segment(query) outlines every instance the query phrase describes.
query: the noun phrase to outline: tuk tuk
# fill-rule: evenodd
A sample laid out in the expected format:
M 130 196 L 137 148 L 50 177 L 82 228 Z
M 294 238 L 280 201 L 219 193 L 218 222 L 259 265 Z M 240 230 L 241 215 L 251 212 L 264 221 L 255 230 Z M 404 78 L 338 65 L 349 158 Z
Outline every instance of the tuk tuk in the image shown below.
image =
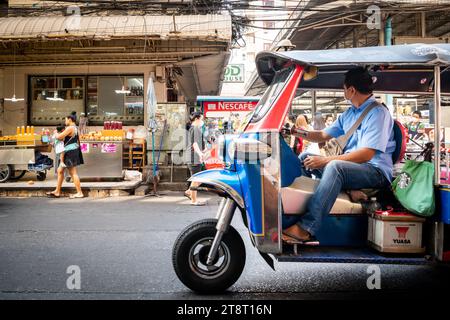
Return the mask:
M 445 263 L 448 249 L 448 219 L 443 218 L 441 206 L 437 205 L 435 214 L 424 222 L 423 249 L 410 253 L 376 250 L 368 244 L 369 218 L 364 204 L 354 203 L 344 191 L 338 198 L 330 213 L 322 222 L 322 226 L 316 237 L 321 245 L 308 247 L 287 244 L 282 241 L 282 220 L 285 215 L 301 213 L 315 182 L 300 178 L 300 161 L 284 140 L 281 133 L 284 120 L 295 96 L 302 92 L 313 90 L 330 91 L 342 91 L 345 72 L 357 66 L 368 68 L 374 82 L 375 93 L 396 94 L 412 94 L 434 97 L 435 140 L 434 145 L 441 146 L 441 95 L 450 95 L 450 44 L 413 44 L 401 45 L 343 49 L 273 52 L 261 52 L 255 57 L 258 74 L 268 87 L 255 109 L 246 120 L 241 134 L 232 136 L 224 135 L 219 144 L 219 153 L 226 168 L 207 170 L 196 174 L 189 180 L 201 183 L 199 189 L 215 193 L 222 197 L 216 217 L 195 222 L 180 233 L 173 247 L 173 265 L 178 278 L 189 288 L 195 291 L 205 293 L 222 291 L 234 284 L 240 276 L 245 265 L 246 253 L 241 235 L 230 225 L 235 212 L 240 212 L 252 243 L 267 263 L 274 269 L 273 260 L 295 262 L 359 263 L 382 264 L 422 264 Z M 392 162 L 401 162 L 405 151 L 405 132 L 398 122 L 394 128 L 396 147 Z M 440 186 L 441 158 L 440 147 L 434 149 L 435 186 L 437 190 Z

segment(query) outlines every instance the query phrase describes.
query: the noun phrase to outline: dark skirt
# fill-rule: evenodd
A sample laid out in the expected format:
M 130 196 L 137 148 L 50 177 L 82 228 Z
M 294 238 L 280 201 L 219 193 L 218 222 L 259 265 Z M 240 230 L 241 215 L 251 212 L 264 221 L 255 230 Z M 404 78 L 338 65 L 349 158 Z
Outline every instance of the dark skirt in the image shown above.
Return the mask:
M 84 164 L 82 153 L 80 148 L 76 148 L 78 149 L 68 151 L 64 153 L 64 164 L 69 168 L 78 166 Z

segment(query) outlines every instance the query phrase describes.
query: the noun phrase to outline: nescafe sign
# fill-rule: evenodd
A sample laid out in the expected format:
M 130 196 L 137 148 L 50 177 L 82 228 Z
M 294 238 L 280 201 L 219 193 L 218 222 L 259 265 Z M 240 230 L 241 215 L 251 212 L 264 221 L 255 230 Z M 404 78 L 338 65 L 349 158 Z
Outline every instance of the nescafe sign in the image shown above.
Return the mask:
M 254 110 L 258 102 L 259 101 L 217 101 L 213 102 L 208 102 L 204 103 L 204 111 L 205 115 L 211 112 L 250 112 Z

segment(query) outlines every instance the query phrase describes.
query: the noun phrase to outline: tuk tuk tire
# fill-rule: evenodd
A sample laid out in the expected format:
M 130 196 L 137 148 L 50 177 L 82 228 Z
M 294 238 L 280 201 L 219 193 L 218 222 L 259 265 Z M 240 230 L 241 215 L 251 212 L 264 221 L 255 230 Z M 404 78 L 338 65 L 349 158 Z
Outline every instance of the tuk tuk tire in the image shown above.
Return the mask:
M 1 169 L 0 168 L 1 173 L 0 178 L 0 183 L 2 183 L 7 182 L 10 178 L 12 174 L 13 170 L 12 166 L 7 164 L 5 165 L 0 165 Z
M 206 219 L 195 222 L 183 230 L 175 241 L 172 253 L 172 261 L 175 272 L 182 283 L 192 290 L 196 292 L 205 294 L 223 292 L 234 284 L 239 278 L 244 268 L 246 256 L 245 247 L 244 243 L 239 233 L 231 225 L 225 234 L 224 234 L 219 248 L 224 255 L 214 262 L 217 263 L 223 258 L 222 263 L 226 263 L 225 267 L 216 277 L 206 278 L 209 275 L 202 275 L 197 271 L 197 267 L 193 266 L 191 257 L 196 245 L 200 241 L 207 241 L 211 244 L 216 232 L 217 219 Z M 204 246 L 197 254 L 204 257 L 198 259 L 206 262 L 206 257 L 209 250 L 209 246 Z M 209 271 L 202 270 L 204 273 Z M 203 254 L 199 253 L 203 250 Z
M 38 181 L 42 181 L 46 180 L 46 171 L 40 171 L 42 172 L 38 172 L 37 175 L 37 179 Z

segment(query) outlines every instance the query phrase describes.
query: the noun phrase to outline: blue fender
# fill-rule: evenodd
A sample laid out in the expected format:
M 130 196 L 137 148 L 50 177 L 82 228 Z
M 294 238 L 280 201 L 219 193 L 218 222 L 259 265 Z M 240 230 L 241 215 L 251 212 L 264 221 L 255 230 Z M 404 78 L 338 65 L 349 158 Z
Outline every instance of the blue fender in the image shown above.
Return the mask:
M 193 182 L 197 182 L 205 185 L 209 185 L 214 187 L 226 193 L 235 201 L 238 206 L 242 209 L 244 208 L 244 199 L 241 186 L 239 177 L 237 173 L 233 171 L 222 169 L 210 169 L 195 174 L 187 181 Z

